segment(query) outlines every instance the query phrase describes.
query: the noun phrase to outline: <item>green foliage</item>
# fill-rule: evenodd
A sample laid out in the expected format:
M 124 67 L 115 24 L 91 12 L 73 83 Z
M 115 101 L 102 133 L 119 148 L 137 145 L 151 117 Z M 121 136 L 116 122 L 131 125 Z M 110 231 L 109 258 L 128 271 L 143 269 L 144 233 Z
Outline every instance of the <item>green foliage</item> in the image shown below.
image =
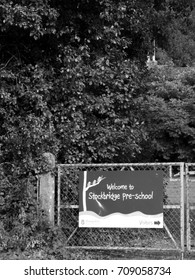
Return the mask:
M 187 33 L 181 30 L 180 31 L 181 27 L 180 27 L 173 25 L 168 32 L 170 33 L 169 38 L 169 54 L 172 58 L 176 65 L 181 66 L 190 66 L 193 64 L 195 57 L 195 42 L 193 38 L 190 33 Z
M 0 0 L 0 9 L 0 128 L 0 213 L 2 220 L 0 227 L 1 249 L 5 251 L 20 250 L 19 256 L 25 258 L 66 257 L 68 252 L 62 251 L 62 243 L 56 232 L 48 228 L 43 221 L 37 220 L 34 193 L 37 178 L 32 176 L 48 168 L 42 157 L 43 152 L 52 152 L 60 163 L 160 161 L 193 161 L 195 157 L 195 115 L 194 70 L 188 69 L 184 74 L 182 68 L 174 68 L 173 64 L 181 66 L 192 65 L 195 58 L 195 39 L 194 35 L 195 25 L 195 6 L 193 0 L 173 0 L 153 1 L 135 0 L 131 1 L 97 0 L 62 1 L 46 0 L 42 1 L 10 0 Z M 153 42 L 154 38 L 157 46 L 157 56 L 160 66 L 147 70 L 145 66 L 147 54 L 153 54 Z M 32 249 L 36 251 L 35 255 L 32 254 Z
M 122 1 L 117 2 L 112 0 L 98 1 L 86 1 L 69 1 L 56 3 L 52 1 L 37 2 L 13 1 L 1 2 L 1 32 L 3 40 L 1 47 L 1 63 L 0 72 L 2 84 L 0 92 L 0 123 L 1 129 L 0 138 L 2 157 L 1 161 L 13 163 L 21 167 L 22 174 L 35 168 L 35 161 L 44 152 L 53 152 L 60 162 L 103 162 L 133 160 L 140 151 L 140 142 L 144 135 L 139 113 L 139 97 L 143 91 L 142 79 L 145 73 L 145 69 L 141 63 L 145 59 L 148 47 L 148 39 L 150 34 L 149 15 L 152 6 L 147 7 L 143 1 Z
M 49 230 L 40 230 L 40 222 L 36 218 L 36 204 L 33 196 L 36 182 L 35 171 L 39 173 L 44 169 L 46 164 L 42 158 L 42 153 L 49 152 L 54 154 L 59 162 L 65 163 L 82 162 L 90 162 L 133 161 L 140 152 L 142 140 L 145 136 L 145 131 L 140 113 L 140 99 L 144 92 L 144 85 L 142 81 L 146 73 L 145 60 L 148 51 L 150 39 L 150 27 L 149 20 L 152 2 L 147 6 L 144 1 L 85 0 L 75 1 L 54 1 L 50 0 L 40 1 L 27 1 L 23 0 L 9 1 L 2 1 L 0 3 L 0 75 L 1 79 L 0 96 L 0 154 L 1 174 L 0 189 L 2 201 L 2 206 L 0 210 L 3 223 L 2 228 L 1 246 L 3 251 L 16 250 L 27 252 L 23 257 L 28 257 L 28 251 L 36 249 L 41 252 L 40 258 L 44 257 L 47 253 L 53 256 L 55 251 L 60 254 L 61 246 L 56 234 Z
M 49 1 L 35 1 L 1 1 L 0 5 L 1 11 L 1 18 L 0 27 L 2 32 L 9 32 L 13 28 L 18 28 L 26 30 L 29 32 L 29 35 L 36 39 L 46 34 L 51 34 L 56 32 L 54 23 L 58 16 L 57 10 L 49 5 Z
M 0 225 L 0 259 L 56 259 L 66 257 L 66 251 L 62 248 L 65 241 L 60 229 L 52 228 L 50 226 L 46 221 L 44 213 L 39 210 L 37 205 L 32 183 L 28 178 L 28 182 L 22 181 L 20 179 L 20 185 L 13 181 L 8 183 L 8 177 L 6 177 L 6 182 L 1 181 L 0 189 L 5 191 L 4 197 L 5 197 L 4 205 L 0 209 L 1 220 Z
M 157 48 L 156 53 L 156 60 L 158 61 L 158 65 L 172 65 L 173 67 L 173 62 L 172 60 L 164 49 L 161 48 Z
M 143 113 L 146 118 L 146 124 L 149 135 L 151 148 L 153 151 L 151 154 L 151 160 L 166 161 L 176 161 L 180 160 L 185 161 L 193 161 L 195 156 L 194 143 L 195 136 L 194 117 L 194 106 L 195 94 L 193 86 L 194 86 L 193 82 L 194 70 L 188 72 L 184 74 L 180 70 L 176 71 L 174 67 L 158 67 L 157 69 L 153 69 L 151 73 L 151 80 L 153 81 L 148 83 L 148 93 L 147 100 L 143 106 Z
M 50 228 L 45 225 L 40 227 L 40 219 L 36 223 L 35 221 L 31 222 L 31 227 L 28 227 L 20 222 L 15 223 L 14 228 L 10 231 L 6 231 L 1 223 L 0 227 L 0 259 L 64 259 L 68 258 L 69 254 L 64 248 L 65 239 L 59 228 L 58 229 Z

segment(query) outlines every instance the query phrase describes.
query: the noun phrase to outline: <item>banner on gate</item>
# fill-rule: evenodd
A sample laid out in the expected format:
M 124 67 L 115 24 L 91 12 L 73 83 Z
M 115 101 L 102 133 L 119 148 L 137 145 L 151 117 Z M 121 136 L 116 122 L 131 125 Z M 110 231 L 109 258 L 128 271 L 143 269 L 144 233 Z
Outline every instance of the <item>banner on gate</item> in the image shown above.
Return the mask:
M 80 172 L 79 183 L 79 227 L 85 227 L 124 228 L 163 228 L 163 172 L 161 171 L 84 171 Z

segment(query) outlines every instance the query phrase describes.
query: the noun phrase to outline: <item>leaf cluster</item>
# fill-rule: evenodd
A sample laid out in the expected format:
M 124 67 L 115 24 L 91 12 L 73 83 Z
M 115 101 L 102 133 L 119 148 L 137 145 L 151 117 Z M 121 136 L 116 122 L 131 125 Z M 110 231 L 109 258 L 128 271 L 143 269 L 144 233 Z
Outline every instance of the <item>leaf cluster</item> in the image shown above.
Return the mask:
M 150 143 L 153 150 L 153 154 L 152 159 L 157 159 L 160 161 L 194 161 L 194 141 L 195 137 L 194 114 L 194 104 L 195 100 L 194 83 L 194 70 L 185 70 L 167 66 L 165 67 L 160 67 L 152 70 L 151 75 L 152 82 L 148 82 L 148 93 L 147 100 L 143 106 L 143 113 L 146 118 L 147 131 L 150 135 L 151 143 Z

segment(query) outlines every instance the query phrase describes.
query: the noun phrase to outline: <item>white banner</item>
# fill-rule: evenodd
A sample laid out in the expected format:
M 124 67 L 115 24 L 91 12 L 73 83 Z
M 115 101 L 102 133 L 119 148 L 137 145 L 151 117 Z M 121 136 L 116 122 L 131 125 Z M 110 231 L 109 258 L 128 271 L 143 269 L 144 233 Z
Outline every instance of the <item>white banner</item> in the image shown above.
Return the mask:
M 79 227 L 122 228 L 163 228 L 163 171 L 146 170 L 138 171 L 86 171 L 80 172 L 79 183 Z

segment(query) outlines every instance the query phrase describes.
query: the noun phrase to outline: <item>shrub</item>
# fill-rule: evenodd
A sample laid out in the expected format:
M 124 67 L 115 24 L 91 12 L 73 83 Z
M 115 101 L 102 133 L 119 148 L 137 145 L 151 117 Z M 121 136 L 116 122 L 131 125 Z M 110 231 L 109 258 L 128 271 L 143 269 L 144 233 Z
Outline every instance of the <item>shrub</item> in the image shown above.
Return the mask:
M 0 213 L 1 217 L 0 228 L 0 259 L 43 259 L 64 258 L 66 252 L 62 250 L 64 242 L 63 237 L 59 229 L 54 228 L 49 225 L 42 210 L 38 207 L 36 192 L 36 178 L 30 174 L 28 177 L 21 178 L 21 174 L 13 173 L 7 168 L 0 168 L 0 192 L 3 202 L 0 206 Z

